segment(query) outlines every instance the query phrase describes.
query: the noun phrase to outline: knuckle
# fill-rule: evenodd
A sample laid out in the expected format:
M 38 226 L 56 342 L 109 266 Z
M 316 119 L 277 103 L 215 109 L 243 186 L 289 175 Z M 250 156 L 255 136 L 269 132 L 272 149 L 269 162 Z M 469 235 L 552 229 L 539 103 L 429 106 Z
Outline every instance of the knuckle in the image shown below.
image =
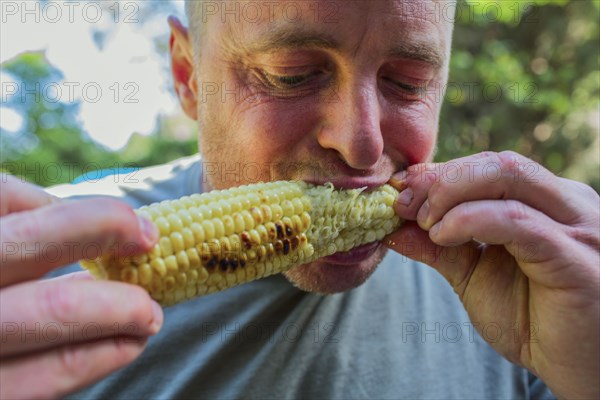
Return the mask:
M 524 158 L 517 153 L 513 151 L 503 151 L 499 153 L 496 153 L 495 157 L 501 169 L 506 175 L 513 176 L 517 175 L 519 172 L 520 165 L 524 164 L 521 159 Z
M 116 367 L 120 367 L 128 364 L 137 358 L 145 346 L 147 342 L 147 338 L 130 338 L 126 339 L 125 338 L 121 339 L 117 339 L 114 341 L 113 356 L 113 361 Z
M 423 181 L 427 186 L 431 186 L 436 184 L 436 183 L 440 181 L 439 172 L 436 170 L 432 171 L 428 171 L 423 174 Z
M 80 347 L 72 347 L 66 346 L 59 349 L 57 354 L 58 368 L 64 375 L 70 376 L 72 380 L 77 380 L 77 377 L 85 376 L 87 371 L 88 371 L 90 362 L 85 355 L 85 351 Z
M 497 154 L 497 161 L 504 177 L 507 178 L 514 182 L 538 183 L 542 180 L 550 180 L 554 175 L 550 173 L 535 161 L 513 151 L 504 151 Z
M 60 322 L 69 322 L 73 320 L 81 304 L 77 291 L 71 290 L 71 285 L 68 285 L 63 282 L 56 282 L 56 284 L 50 285 L 42 285 L 41 298 L 39 302 L 43 308 L 42 312 L 53 320 Z
M 504 204 L 505 204 L 505 214 L 508 219 L 514 221 L 521 221 L 525 220 L 529 218 L 527 207 L 522 203 L 518 201 L 511 200 L 507 200 Z
M 500 158 L 512 159 L 516 159 L 523 158 L 523 156 L 516 152 L 512 150 L 504 150 L 499 152 L 495 152 L 495 155 Z
M 125 233 L 127 227 L 131 226 L 132 223 L 137 224 L 135 213 L 134 213 L 132 208 L 122 201 L 115 199 L 108 198 L 104 199 L 92 200 L 98 203 L 97 207 L 103 210 L 106 215 L 106 219 L 105 220 L 108 228 L 116 232 Z
M 28 242 L 34 240 L 39 240 L 42 234 L 42 224 L 35 212 L 24 212 L 14 216 L 10 216 L 5 220 L 3 220 L 2 233 L 2 241 Z
M 103 238 L 105 238 L 103 247 L 109 247 L 113 245 L 130 241 L 134 239 L 138 229 L 138 220 L 132 208 L 125 203 L 116 199 L 106 198 L 98 199 L 89 200 L 89 206 L 93 209 L 101 210 L 102 216 L 99 228 Z
M 430 205 L 430 209 L 434 210 L 439 209 L 443 205 L 444 201 L 447 197 L 448 190 L 449 188 L 449 184 L 445 182 L 440 182 L 433 185 L 428 192 L 427 199 Z M 446 194 L 446 196 L 443 195 Z
M 494 151 L 486 150 L 487 151 L 482 151 L 480 154 L 481 157 L 486 158 L 490 158 L 497 157 L 498 153 Z
M 100 293 L 94 297 L 95 309 L 106 310 L 107 315 L 112 315 L 111 323 L 117 322 L 125 324 L 133 324 L 130 333 L 134 332 L 147 325 L 153 320 L 153 315 L 152 304 L 149 296 L 145 289 L 138 286 L 122 282 L 114 282 L 102 282 L 103 285 Z
M 128 295 L 130 299 L 126 317 L 128 322 L 147 324 L 153 319 L 153 313 L 150 298 L 147 292 L 141 287 L 133 285 L 128 285 L 127 290 L 129 291 Z
M 594 249 L 598 252 L 600 252 L 600 236 L 596 228 L 595 230 L 594 227 L 586 227 L 578 226 L 576 227 L 570 226 L 567 232 L 568 236 L 577 241 L 584 244 L 589 246 Z

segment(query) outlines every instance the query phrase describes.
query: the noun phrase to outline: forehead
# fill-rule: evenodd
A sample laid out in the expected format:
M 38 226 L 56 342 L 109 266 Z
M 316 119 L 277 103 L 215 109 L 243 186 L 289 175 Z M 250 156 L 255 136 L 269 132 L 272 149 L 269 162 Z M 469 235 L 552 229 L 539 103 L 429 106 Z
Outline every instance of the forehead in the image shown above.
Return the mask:
M 250 46 L 274 40 L 287 35 L 305 34 L 315 39 L 322 38 L 322 46 L 328 43 L 350 51 L 359 42 L 371 45 L 383 45 L 387 42 L 413 42 L 417 44 L 427 42 L 428 46 L 437 48 L 444 55 L 449 50 L 454 8 L 454 2 L 450 0 L 295 0 L 281 1 L 235 1 L 202 2 L 202 17 L 207 29 L 204 34 L 219 41 L 228 42 L 229 46 L 236 47 Z M 293 45 L 293 38 L 288 38 L 287 43 Z M 306 40 L 301 44 L 306 45 Z

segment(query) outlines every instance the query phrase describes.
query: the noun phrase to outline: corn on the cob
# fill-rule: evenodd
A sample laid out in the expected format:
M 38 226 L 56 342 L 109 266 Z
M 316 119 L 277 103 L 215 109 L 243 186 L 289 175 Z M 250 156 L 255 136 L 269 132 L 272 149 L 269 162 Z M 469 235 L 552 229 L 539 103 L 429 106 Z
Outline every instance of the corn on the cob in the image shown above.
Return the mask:
M 182 197 L 178 200 L 164 201 L 139 208 L 136 212 L 154 222 L 160 231 L 160 239 L 151 251 L 145 254 L 122 258 L 103 256 L 92 261 L 82 261 L 82 265 L 98 278 L 124 281 L 143 286 L 155 300 L 166 306 L 284 271 L 294 266 L 311 262 L 322 257 L 381 239 L 399 226 L 400 222 L 392 207 L 398 192 L 388 184 L 368 193 L 362 193 L 362 189 L 336 190 L 330 184 L 316 186 L 302 182 L 278 181 L 243 186 L 235 188 Z

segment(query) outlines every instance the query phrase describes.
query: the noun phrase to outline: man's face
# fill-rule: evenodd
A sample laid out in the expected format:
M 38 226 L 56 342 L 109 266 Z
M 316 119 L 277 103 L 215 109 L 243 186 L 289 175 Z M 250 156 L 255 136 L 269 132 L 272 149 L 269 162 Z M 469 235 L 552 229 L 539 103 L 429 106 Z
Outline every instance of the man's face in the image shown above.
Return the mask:
M 378 0 L 374 1 L 324 1 L 234 2 L 217 2 L 205 10 L 206 24 L 202 39 L 202 53 L 199 64 L 194 66 L 198 86 L 195 90 L 200 135 L 199 142 L 205 168 L 204 190 L 225 188 L 253 182 L 296 179 L 316 183 L 332 182 L 336 187 L 372 187 L 384 184 L 393 173 L 431 158 L 434 150 L 442 94 L 440 89 L 445 85 L 452 24 L 433 12 L 435 3 Z M 288 271 L 285 276 L 302 289 L 324 293 L 338 292 L 358 286 L 370 276 L 385 253 L 382 245 L 367 245 L 346 254 L 338 254 Z

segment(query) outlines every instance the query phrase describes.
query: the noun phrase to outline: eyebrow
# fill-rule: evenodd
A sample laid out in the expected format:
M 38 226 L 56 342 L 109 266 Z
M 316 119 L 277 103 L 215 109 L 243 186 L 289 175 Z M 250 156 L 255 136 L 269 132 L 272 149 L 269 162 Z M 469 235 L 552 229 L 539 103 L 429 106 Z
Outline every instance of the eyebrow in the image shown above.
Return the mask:
M 294 31 L 283 29 L 271 31 L 246 47 L 248 51 L 265 53 L 271 53 L 283 49 L 318 48 L 337 50 L 341 49 L 341 44 L 332 36 L 321 32 L 305 31 Z M 389 57 L 403 58 L 426 62 L 436 68 L 443 67 L 445 57 L 433 46 L 427 43 L 404 43 L 396 45 L 387 53 Z
M 443 66 L 445 57 L 434 47 L 428 44 L 424 43 L 412 44 L 414 43 L 403 43 L 396 46 L 387 54 L 392 57 L 403 58 L 426 62 L 436 68 L 440 68 Z

